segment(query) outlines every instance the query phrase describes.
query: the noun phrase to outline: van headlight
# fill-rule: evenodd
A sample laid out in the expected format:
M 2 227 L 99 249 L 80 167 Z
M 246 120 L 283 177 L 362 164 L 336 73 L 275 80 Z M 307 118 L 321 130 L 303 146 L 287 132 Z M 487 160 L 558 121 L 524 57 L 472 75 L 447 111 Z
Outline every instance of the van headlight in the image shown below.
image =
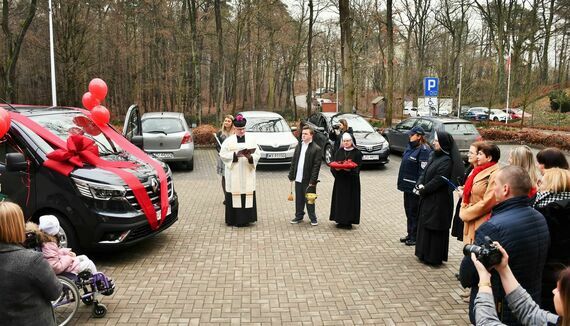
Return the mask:
M 126 190 L 124 186 L 110 185 L 91 182 L 78 179 L 72 178 L 76 185 L 78 189 L 80 194 L 86 197 L 93 198 L 100 200 L 109 200 L 116 197 L 124 198 L 126 194 Z
M 292 150 L 296 148 L 298 144 L 297 142 L 295 143 L 294 143 L 289 146 L 289 150 Z
M 382 144 L 382 150 L 384 150 L 388 148 L 389 146 L 389 145 L 388 141 L 383 141 Z

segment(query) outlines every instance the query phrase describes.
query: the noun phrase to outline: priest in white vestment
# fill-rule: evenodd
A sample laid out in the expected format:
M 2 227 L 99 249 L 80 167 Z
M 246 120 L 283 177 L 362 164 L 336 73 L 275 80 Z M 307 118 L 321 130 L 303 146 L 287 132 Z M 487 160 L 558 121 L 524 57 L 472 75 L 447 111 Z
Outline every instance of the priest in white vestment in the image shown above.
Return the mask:
M 238 114 L 235 118 L 233 122 L 235 129 L 235 134 L 228 137 L 223 143 L 219 154 L 221 159 L 224 164 L 225 190 L 225 221 L 228 226 L 246 226 L 257 221 L 256 200 L 255 192 L 256 180 L 256 167 L 260 157 L 260 152 L 254 137 L 255 136 L 245 133 L 246 120 L 243 116 Z

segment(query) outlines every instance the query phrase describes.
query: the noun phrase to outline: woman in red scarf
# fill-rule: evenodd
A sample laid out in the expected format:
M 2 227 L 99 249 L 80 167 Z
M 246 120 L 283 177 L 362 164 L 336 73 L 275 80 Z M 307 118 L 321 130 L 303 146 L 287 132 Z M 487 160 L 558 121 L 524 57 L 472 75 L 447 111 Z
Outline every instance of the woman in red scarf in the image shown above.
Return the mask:
M 475 232 L 479 226 L 488 220 L 492 209 L 496 202 L 494 192 L 494 174 L 499 168 L 498 162 L 500 158 L 500 149 L 496 145 L 484 142 L 478 146 L 477 159 L 477 165 L 473 170 L 467 179 L 463 191 L 462 202 L 459 215 L 464 222 L 464 231 L 463 242 L 466 244 L 473 244 L 475 237 Z

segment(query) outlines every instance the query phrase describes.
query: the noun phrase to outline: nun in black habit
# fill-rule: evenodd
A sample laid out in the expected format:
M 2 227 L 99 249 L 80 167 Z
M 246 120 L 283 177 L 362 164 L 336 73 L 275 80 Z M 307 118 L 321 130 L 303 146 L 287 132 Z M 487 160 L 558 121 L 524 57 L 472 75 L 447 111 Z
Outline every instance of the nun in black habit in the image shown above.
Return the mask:
M 434 152 L 418 181 L 414 191 L 420 195 L 420 201 L 419 205 L 417 238 L 415 254 L 421 262 L 431 265 L 440 265 L 448 259 L 449 233 L 454 207 L 452 189 L 443 177 L 449 180 L 457 180 L 457 177 L 463 174 L 463 162 L 453 137 L 445 131 L 437 131 L 434 140 Z
M 342 137 L 342 145 L 336 152 L 332 161 L 341 162 L 350 160 L 358 165 L 354 168 L 350 169 L 340 169 L 330 168 L 335 179 L 333 189 L 330 214 L 330 220 L 337 222 L 337 227 L 349 229 L 352 228 L 352 224 L 359 224 L 360 220 L 361 194 L 359 172 L 362 161 L 362 155 L 360 151 L 354 147 L 352 138 L 349 133 L 344 133 Z

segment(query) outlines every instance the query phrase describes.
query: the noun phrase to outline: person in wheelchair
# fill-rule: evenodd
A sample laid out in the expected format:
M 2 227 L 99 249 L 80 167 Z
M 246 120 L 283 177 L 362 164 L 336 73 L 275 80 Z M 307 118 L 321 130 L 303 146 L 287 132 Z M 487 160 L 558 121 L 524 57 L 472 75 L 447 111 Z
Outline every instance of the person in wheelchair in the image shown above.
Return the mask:
M 87 271 L 92 274 L 97 273 L 96 265 L 85 255 L 78 256 L 69 248 L 60 248 L 58 235 L 60 231 L 60 225 L 57 217 L 50 215 L 44 215 L 39 218 L 39 225 L 32 222 L 26 223 L 26 231 L 35 234 L 37 242 L 34 249 L 39 249 L 56 274 L 69 273 L 78 274 L 82 272 Z

